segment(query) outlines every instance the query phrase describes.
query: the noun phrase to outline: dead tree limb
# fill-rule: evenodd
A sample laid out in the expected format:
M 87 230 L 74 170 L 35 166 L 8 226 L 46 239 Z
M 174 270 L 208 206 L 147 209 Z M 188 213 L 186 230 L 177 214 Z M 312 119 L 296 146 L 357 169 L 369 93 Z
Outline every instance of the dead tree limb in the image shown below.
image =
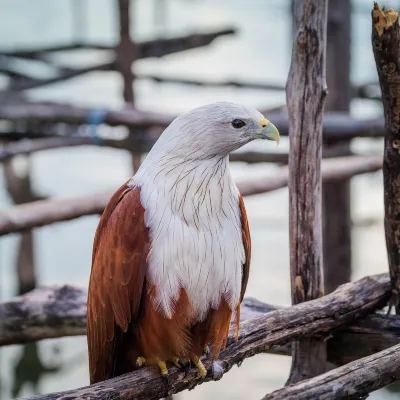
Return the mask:
M 289 119 L 289 138 L 290 142 L 289 163 L 289 231 L 292 304 L 297 304 L 324 296 L 321 203 L 321 163 L 324 101 L 326 96 L 325 65 L 327 11 L 328 0 L 294 0 L 294 38 L 291 64 L 286 88 Z M 314 339 L 306 338 L 292 344 L 292 365 L 288 383 L 293 383 L 326 372 L 326 343 Z
M 393 298 L 391 302 L 395 307 L 396 313 L 400 315 L 400 204 L 399 200 L 400 196 L 400 27 L 398 21 L 398 13 L 392 10 L 382 11 L 376 2 L 372 11 L 372 43 L 382 94 L 385 118 L 385 129 L 386 127 L 383 165 L 385 216 L 384 215 L 385 232 L 390 274 L 392 279 L 393 291 Z
M 271 348 L 301 337 L 319 334 L 324 334 L 382 306 L 390 294 L 390 281 L 387 274 L 364 278 L 356 282 L 343 285 L 332 294 L 319 299 L 303 303 L 286 309 L 278 310 L 242 323 L 238 343 L 234 343 L 233 335 L 231 335 L 226 348 L 219 358 L 219 362 L 223 369 L 224 373 L 229 371 L 233 365 L 240 363 L 247 358 Z M 152 368 L 141 369 L 104 382 L 83 388 L 61 393 L 56 393 L 35 397 L 37 399 L 85 398 L 98 399 L 110 396 L 115 399 L 157 399 L 195 386 L 212 379 L 212 363 L 209 359 L 204 361 L 208 373 L 206 378 L 202 380 L 195 371 L 191 371 L 186 379 L 182 378 L 184 373 L 173 367 L 169 370 L 169 386 L 156 370 Z M 5 318 L 0 318 L 1 324 Z
M 61 221 L 65 221 L 88 215 L 101 214 L 113 193 L 114 192 L 104 192 L 72 198 L 60 199 L 54 198 L 12 207 L 6 210 L 0 212 L 0 236 L 6 234 L 19 232 Z M 322 165 L 322 177 L 324 181 L 333 181 L 351 177 L 359 174 L 371 172 L 381 169 L 382 165 L 382 161 L 380 157 L 374 156 L 352 156 L 323 160 Z M 280 167 L 276 173 L 265 178 L 239 182 L 237 184 L 238 188 L 242 195 L 246 196 L 260 194 L 286 187 L 288 184 L 288 167 Z
M 390 384 L 400 378 L 400 344 L 394 346 L 365 358 L 358 360 L 314 378 L 306 380 L 279 390 L 265 396 L 262 400 L 301 400 L 316 399 L 320 400 L 343 399 L 359 399 L 364 395 Z

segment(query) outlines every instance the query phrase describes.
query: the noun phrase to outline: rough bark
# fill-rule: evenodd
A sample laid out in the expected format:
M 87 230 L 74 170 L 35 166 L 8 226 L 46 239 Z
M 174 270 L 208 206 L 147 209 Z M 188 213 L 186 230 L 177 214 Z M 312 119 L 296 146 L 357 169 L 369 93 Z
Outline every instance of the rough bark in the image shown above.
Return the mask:
M 320 299 L 310 301 L 285 309 L 274 311 L 242 323 L 237 345 L 234 341 L 234 332 L 232 331 L 226 348 L 218 360 L 225 373 L 231 369 L 233 365 L 240 363 L 247 358 L 276 346 L 281 345 L 298 338 L 317 334 L 326 335 L 333 329 L 340 327 L 349 322 L 382 306 L 390 294 L 390 282 L 387 274 L 364 278 L 359 281 L 341 286 L 333 293 Z M 191 371 L 185 380 L 183 374 L 174 367 L 170 367 L 169 382 L 168 386 L 155 368 L 145 368 L 132 373 L 87 387 L 75 390 L 36 397 L 41 399 L 82 398 L 89 397 L 93 399 L 107 398 L 118 399 L 157 399 L 195 386 L 212 379 L 212 360 L 203 360 L 208 373 L 204 380 L 198 377 L 197 372 Z M 5 318 L 0 311 L 0 323 L 4 323 Z
M 38 201 L 19 206 L 15 206 L 0 212 L 0 236 L 11 233 L 21 232 L 32 228 L 46 225 L 57 222 L 70 220 L 83 216 L 102 213 L 113 192 L 104 192 L 67 199 L 60 199 L 54 198 L 46 200 Z M 359 174 L 373 172 L 382 168 L 382 161 L 380 157 L 374 156 L 368 157 L 358 156 L 322 160 L 322 177 L 325 182 L 332 181 L 348 178 Z M 265 193 L 288 186 L 288 167 L 281 167 L 274 175 L 259 179 L 249 180 L 237 183 L 237 187 L 243 196 L 255 195 Z
M 323 184 L 322 191 L 323 233 L 324 286 L 325 293 L 330 293 L 340 285 L 350 281 L 351 275 L 351 223 L 350 180 L 337 181 Z M 345 112 L 349 113 L 351 97 L 350 72 L 351 24 L 351 0 L 341 0 L 339 1 L 329 1 L 328 6 L 327 43 L 327 73 L 328 95 L 326 99 L 325 110 Z M 324 139 L 324 149 L 326 150 L 338 145 Z M 350 141 L 343 141 L 339 144 L 350 152 Z
M 391 10 L 387 11 L 382 11 L 376 2 L 372 11 L 372 45 L 381 88 L 385 119 L 385 139 L 383 169 L 384 183 L 384 196 L 385 210 L 384 223 L 390 274 L 392 279 L 393 291 L 393 298 L 392 302 L 395 306 L 396 314 L 400 314 L 400 204 L 399 200 L 400 196 L 400 79 L 400 27 L 398 21 L 398 13 Z
M 390 348 L 362 359 L 358 360 L 314 378 L 303 381 L 297 384 L 276 391 L 265 396 L 262 400 L 303 400 L 316 399 L 320 400 L 343 399 L 359 399 L 373 391 L 388 385 L 400 378 L 400 343 Z
M 290 258 L 292 303 L 297 304 L 323 296 L 324 292 L 323 285 L 322 221 L 321 216 L 321 163 L 323 120 L 323 108 L 326 95 L 325 62 L 327 0 L 294 0 L 294 40 L 291 63 L 286 90 L 289 118 L 289 138 L 290 142 L 289 163 L 289 204 Z M 326 372 L 326 343 L 313 339 L 307 338 L 292 344 L 292 365 L 288 383 L 296 382 Z

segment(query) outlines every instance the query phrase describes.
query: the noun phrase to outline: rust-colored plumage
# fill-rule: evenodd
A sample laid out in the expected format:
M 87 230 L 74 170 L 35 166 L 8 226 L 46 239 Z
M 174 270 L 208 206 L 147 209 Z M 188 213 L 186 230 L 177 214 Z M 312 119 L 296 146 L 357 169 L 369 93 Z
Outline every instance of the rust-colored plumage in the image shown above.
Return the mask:
M 158 310 L 154 308 L 153 298 L 157 288 L 146 279 L 150 246 L 149 231 L 144 222 L 144 209 L 140 201 L 140 188 L 131 188 L 124 184 L 112 197 L 101 218 L 94 241 L 92 265 L 88 297 L 88 314 L 87 331 L 91 384 L 134 370 L 137 357 L 144 356 L 149 364 L 155 364 L 159 360 L 171 360 L 175 357 L 186 359 L 193 355 L 200 357 L 206 345 L 211 345 L 212 355 L 217 356 L 226 343 L 232 311 L 223 297 L 217 309 L 210 309 L 205 319 L 199 322 L 195 320 L 189 299 L 183 287 L 175 306 L 172 318 L 167 318 Z M 243 244 L 246 256 L 246 260 L 242 270 L 242 287 L 240 301 L 242 301 L 248 280 L 250 260 L 250 235 L 243 201 L 240 196 L 239 205 L 241 216 Z M 238 332 L 240 309 L 240 302 L 235 312 L 235 316 Z

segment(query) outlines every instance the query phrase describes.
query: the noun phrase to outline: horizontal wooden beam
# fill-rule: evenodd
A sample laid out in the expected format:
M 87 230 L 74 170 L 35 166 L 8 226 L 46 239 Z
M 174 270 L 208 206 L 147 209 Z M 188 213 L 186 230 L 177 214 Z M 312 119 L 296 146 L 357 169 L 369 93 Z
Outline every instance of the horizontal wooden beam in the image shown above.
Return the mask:
M 238 344 L 234 340 L 234 332 L 231 331 L 227 346 L 220 356 L 218 362 L 224 374 L 236 364 L 241 363 L 244 359 L 277 346 L 283 345 L 301 337 L 317 335 L 328 335 L 332 330 L 337 329 L 360 317 L 384 306 L 389 298 L 391 289 L 389 275 L 383 274 L 364 278 L 356 282 L 343 285 L 333 293 L 322 298 L 258 316 L 241 324 Z M 154 368 L 147 367 L 119 377 L 90 386 L 65 392 L 35 397 L 37 399 L 85 398 L 98 399 L 110 396 L 121 399 L 157 399 L 184 390 L 213 379 L 213 362 L 207 358 L 204 363 L 208 373 L 206 379 L 201 379 L 195 371 L 190 371 L 188 376 L 183 380 L 183 373 L 173 366 L 169 370 L 169 384 L 164 380 Z M 54 293 L 47 292 L 45 299 L 38 291 L 16 298 L 13 302 L 0 304 L 0 334 L 6 331 L 5 321 L 14 316 L 11 326 L 13 338 L 17 336 L 16 327 L 21 324 L 20 334 L 25 335 L 29 332 L 39 332 L 30 326 L 28 317 L 30 308 L 36 316 L 35 324 L 41 323 L 49 309 L 60 318 L 71 308 L 71 297 L 67 286 Z M 48 309 L 42 308 L 45 303 Z M 31 341 L 33 333 L 29 333 Z M 58 305 L 62 308 L 57 312 Z M 12 341 L 8 335 L 8 342 Z
M 83 216 L 101 214 L 113 193 L 114 192 L 104 192 L 72 198 L 60 199 L 55 198 L 18 205 L 0 212 L 0 236 L 6 234 L 20 232 L 57 222 L 70 220 Z M 341 180 L 360 174 L 379 170 L 382 166 L 381 157 L 373 156 L 349 156 L 330 159 L 323 159 L 322 164 L 322 179 L 326 182 Z M 277 171 L 265 177 L 236 183 L 242 196 L 246 196 L 265 193 L 286 187 L 288 183 L 288 167 L 280 167 Z
M 0 120 L 20 121 L 39 123 L 63 123 L 75 125 L 83 125 L 88 124 L 88 117 L 93 110 L 87 108 L 55 103 L 40 103 L 8 101 L 4 100 L 0 102 Z M 329 112 L 324 115 L 323 127 L 325 140 L 346 140 L 358 137 L 366 137 L 375 138 L 382 137 L 384 133 L 384 122 L 382 118 L 363 120 L 357 120 L 344 113 L 338 112 Z M 175 116 L 151 112 L 145 112 L 126 108 L 122 110 L 104 110 L 104 124 L 111 126 L 125 126 L 129 128 L 141 130 L 152 127 L 165 128 L 174 120 Z M 288 136 L 288 123 L 287 112 L 264 111 L 265 115 L 277 126 L 282 136 Z M 157 136 L 151 139 L 156 140 Z

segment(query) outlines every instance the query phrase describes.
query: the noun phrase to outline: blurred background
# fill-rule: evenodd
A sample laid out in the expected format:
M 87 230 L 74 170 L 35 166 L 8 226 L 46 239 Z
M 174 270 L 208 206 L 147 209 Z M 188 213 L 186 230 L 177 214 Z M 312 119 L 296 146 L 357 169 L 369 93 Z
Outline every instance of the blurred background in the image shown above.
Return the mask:
M 290 0 L 132 0 L 127 14 L 127 1 L 108 0 L 0 0 L 0 136 L 0 141 L 5 145 L 19 139 L 27 132 L 35 135 L 62 129 L 49 123 L 38 126 L 2 119 L 3 107 L 10 104 L 20 108 L 31 102 L 68 104 L 101 115 L 101 109 L 117 110 L 134 105 L 138 111 L 175 115 L 200 105 L 220 100 L 243 103 L 264 111 L 281 109 L 285 104 L 284 88 L 290 63 L 292 27 Z M 116 189 L 132 175 L 145 151 L 132 155 L 130 151 L 93 145 L 55 149 L 11 157 L 0 163 L 0 208 L 5 209 L 13 205 L 46 197 L 70 197 Z M 34 287 L 68 284 L 86 288 L 90 274 L 92 243 L 99 216 L 88 216 L 39 228 L 30 233 L 5 235 L 0 237 L 0 301 L 5 301 Z M 76 337 L 42 341 L 22 346 L 0 347 L 0 395 L 3 400 L 40 393 L 70 389 L 89 384 L 86 337 Z M 253 242 L 252 267 L 247 295 L 271 304 L 290 305 L 288 222 L 288 189 L 245 198 Z M 351 98 L 337 101 L 330 108 L 348 112 L 357 120 L 382 117 L 376 70 L 370 41 L 372 0 L 336 0 L 343 8 L 351 5 L 349 38 L 340 43 L 330 63 L 349 62 L 351 86 L 361 88 L 357 93 L 350 91 Z M 354 177 L 351 181 L 351 279 L 387 271 L 387 265 L 383 225 L 383 193 L 381 172 Z M 202 385 L 193 391 L 178 394 L 173 398 L 186 399 L 218 398 L 223 399 L 256 399 L 275 389 L 282 387 L 287 379 L 291 360 L 284 356 L 263 354 L 246 360 L 240 368 L 235 367 L 219 382 Z M 277 163 L 258 163 L 234 162 L 232 166 L 233 177 L 239 181 L 274 174 L 278 168 Z M 362 139 L 351 140 L 350 150 L 357 154 L 380 155 L 383 151 L 383 139 Z M 243 151 L 288 153 L 288 140 L 284 138 L 278 150 L 268 143 L 251 143 Z M 129 134 L 129 128 L 100 126 L 93 134 L 123 137 Z M 148 56 L 136 60 L 127 39 L 130 35 L 135 42 L 148 44 Z M 167 39 L 187 36 L 195 33 L 204 35 L 176 50 Z M 400 394 L 394 387 L 370 394 L 373 400 L 399 398 Z M 136 145 L 146 141 L 146 132 L 138 132 Z M 399 9 L 400 1 L 384 1 L 385 5 Z M 67 133 L 83 127 L 62 126 Z M 118 68 L 108 66 L 117 55 Z M 40 55 L 38 49 L 59 49 Z M 223 82 L 237 82 L 243 85 L 219 85 Z M 94 44 L 76 49 L 75 43 Z

